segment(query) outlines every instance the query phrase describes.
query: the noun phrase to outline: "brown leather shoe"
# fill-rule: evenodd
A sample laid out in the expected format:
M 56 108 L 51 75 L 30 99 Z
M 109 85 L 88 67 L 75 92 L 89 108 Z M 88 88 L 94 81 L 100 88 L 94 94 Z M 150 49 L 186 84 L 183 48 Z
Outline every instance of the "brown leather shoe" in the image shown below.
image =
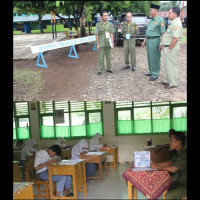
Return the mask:
M 168 85 L 163 88 L 170 89 L 178 87 L 176 86 L 170 86 Z
M 161 84 L 166 85 L 166 86 L 170 84 L 163 82 L 165 81 L 161 81 L 157 83 Z

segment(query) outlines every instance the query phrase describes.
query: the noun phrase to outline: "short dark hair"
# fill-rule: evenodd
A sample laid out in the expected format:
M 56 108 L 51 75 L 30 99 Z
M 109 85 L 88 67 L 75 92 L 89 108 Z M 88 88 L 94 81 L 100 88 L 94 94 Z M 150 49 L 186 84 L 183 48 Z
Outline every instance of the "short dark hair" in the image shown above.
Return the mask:
M 106 10 L 102 10 L 101 12 L 100 10 L 100 16 L 103 16 L 103 13 L 107 13 L 107 11 Z
M 175 131 L 174 129 L 170 129 L 169 132 L 172 132 L 173 135 Z
M 171 8 L 173 13 L 176 13 L 179 18 L 180 14 L 180 8 L 176 6 L 175 6 Z
M 61 154 L 61 150 L 60 146 L 55 144 L 56 145 L 52 145 L 49 149 L 51 149 L 54 153 L 55 151 L 56 155 L 60 156 Z
M 127 11 L 126 14 L 129 13 L 131 13 L 132 17 L 133 15 L 131 11 Z
M 16 143 L 17 146 L 19 146 L 23 145 L 23 140 L 18 140 Z
M 175 134 L 173 134 L 175 138 L 177 141 L 181 141 L 182 145 L 185 146 L 186 141 L 186 137 L 184 133 L 183 132 L 175 131 Z

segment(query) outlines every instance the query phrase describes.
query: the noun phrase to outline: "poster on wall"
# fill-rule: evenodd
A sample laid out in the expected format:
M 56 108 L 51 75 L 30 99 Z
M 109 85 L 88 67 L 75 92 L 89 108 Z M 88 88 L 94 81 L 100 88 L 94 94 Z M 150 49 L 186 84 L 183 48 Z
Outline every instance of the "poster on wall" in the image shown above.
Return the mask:
M 54 113 L 55 119 L 55 123 L 57 124 L 61 123 L 65 123 L 64 116 L 64 110 L 63 109 L 61 110 L 55 110 L 55 115 Z
M 137 167 L 150 167 L 150 151 L 138 151 L 134 152 L 134 166 Z

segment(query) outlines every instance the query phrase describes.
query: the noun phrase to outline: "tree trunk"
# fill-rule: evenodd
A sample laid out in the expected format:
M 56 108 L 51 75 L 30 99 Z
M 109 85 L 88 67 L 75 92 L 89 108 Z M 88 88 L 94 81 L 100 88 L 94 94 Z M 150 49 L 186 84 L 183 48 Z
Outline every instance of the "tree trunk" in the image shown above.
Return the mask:
M 42 19 L 41 21 L 42 17 L 39 13 L 38 16 L 39 14 L 39 21 L 40 29 L 41 33 L 44 33 L 42 25 Z
M 88 22 L 89 35 L 91 35 L 91 31 L 90 26 L 91 28 L 91 22 Z
M 80 21 L 80 35 L 81 37 L 85 37 L 86 36 L 85 23 L 85 7 L 84 5 L 83 10 L 81 14 Z

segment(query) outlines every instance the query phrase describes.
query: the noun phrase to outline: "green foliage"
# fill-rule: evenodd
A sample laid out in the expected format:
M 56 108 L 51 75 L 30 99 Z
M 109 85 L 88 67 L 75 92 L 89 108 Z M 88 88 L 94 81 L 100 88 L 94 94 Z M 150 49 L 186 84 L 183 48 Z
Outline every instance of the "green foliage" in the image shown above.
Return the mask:
M 169 11 L 171 7 L 177 6 L 181 8 L 182 6 L 182 1 L 170 1 L 166 2 L 162 2 L 161 4 L 160 11 Z

